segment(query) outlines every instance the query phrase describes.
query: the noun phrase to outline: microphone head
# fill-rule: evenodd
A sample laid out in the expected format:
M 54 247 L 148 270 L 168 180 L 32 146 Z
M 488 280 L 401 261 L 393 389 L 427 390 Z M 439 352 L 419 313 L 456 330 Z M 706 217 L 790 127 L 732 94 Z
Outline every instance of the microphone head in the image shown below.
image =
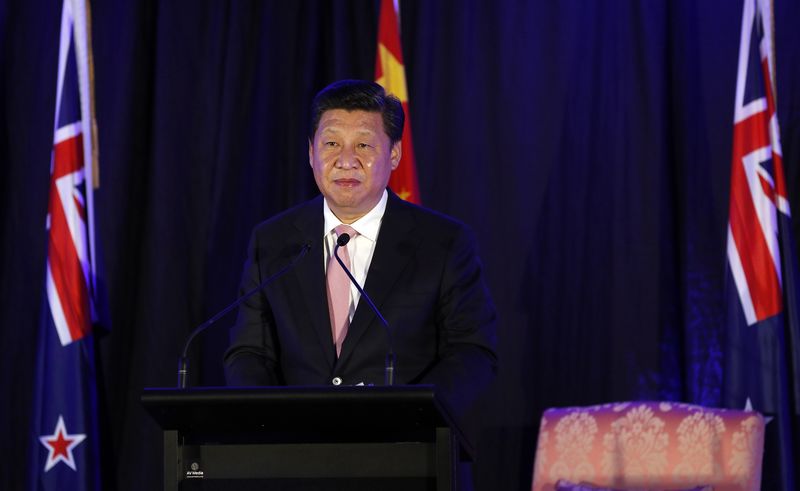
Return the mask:
M 349 242 L 350 238 L 351 238 L 349 234 L 346 233 L 340 234 L 337 239 L 337 244 L 340 248 L 344 246 Z

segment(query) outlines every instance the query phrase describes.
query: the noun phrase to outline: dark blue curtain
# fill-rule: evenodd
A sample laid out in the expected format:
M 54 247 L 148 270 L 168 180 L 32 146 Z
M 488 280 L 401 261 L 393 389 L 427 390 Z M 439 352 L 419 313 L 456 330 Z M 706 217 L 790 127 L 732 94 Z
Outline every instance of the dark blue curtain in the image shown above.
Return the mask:
M 539 416 L 545 407 L 633 399 L 670 399 L 713 405 L 722 404 L 723 291 L 733 108 L 742 6 L 740 1 L 402 1 L 402 34 L 422 199 L 426 205 L 462 219 L 475 230 L 499 313 L 500 370 L 497 382 L 475 417 L 481 419 L 475 479 L 479 490 L 529 488 Z M 138 403 L 142 387 L 175 385 L 177 356 L 188 331 L 235 298 L 249 231 L 258 222 L 317 193 L 307 161 L 307 113 L 312 94 L 336 78 L 373 78 L 378 6 L 375 1 L 146 1 L 92 2 L 101 188 L 96 192 L 97 222 L 111 329 L 97 336 L 105 451 L 104 472 L 108 489 L 156 489 L 161 483 L 160 433 Z M 0 0 L 0 307 L 0 419 L 1 489 L 19 489 L 24 482 L 32 381 L 36 326 L 43 290 L 48 179 L 61 3 L 51 0 Z M 800 3 L 776 0 L 777 100 L 792 208 L 800 207 Z M 230 318 L 205 335 L 192 355 L 192 385 L 222 385 L 221 358 Z M 764 489 L 771 489 L 767 461 Z

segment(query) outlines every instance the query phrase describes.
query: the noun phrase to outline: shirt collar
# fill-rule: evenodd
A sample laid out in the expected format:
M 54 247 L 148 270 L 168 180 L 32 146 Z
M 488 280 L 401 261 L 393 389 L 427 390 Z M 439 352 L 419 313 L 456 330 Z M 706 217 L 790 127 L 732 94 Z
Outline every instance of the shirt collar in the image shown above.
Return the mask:
M 383 215 L 384 215 L 388 200 L 388 192 L 384 190 L 381 198 L 377 204 L 366 214 L 351 224 L 350 225 L 359 235 L 374 241 L 376 241 Z M 342 223 L 331 210 L 325 198 L 324 201 L 323 209 L 324 221 L 324 236 L 327 236 L 334 228 Z

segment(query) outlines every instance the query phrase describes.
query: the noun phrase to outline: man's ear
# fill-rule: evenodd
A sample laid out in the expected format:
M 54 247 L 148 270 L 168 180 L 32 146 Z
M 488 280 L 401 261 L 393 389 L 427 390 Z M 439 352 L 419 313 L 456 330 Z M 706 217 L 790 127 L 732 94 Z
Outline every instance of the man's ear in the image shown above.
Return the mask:
M 308 142 L 308 152 L 309 164 L 313 169 L 313 143 L 311 139 L 309 139 Z
M 393 144 L 391 150 L 390 154 L 390 158 L 392 163 L 392 170 L 395 170 L 399 165 L 402 155 L 402 142 L 403 141 L 399 140 Z

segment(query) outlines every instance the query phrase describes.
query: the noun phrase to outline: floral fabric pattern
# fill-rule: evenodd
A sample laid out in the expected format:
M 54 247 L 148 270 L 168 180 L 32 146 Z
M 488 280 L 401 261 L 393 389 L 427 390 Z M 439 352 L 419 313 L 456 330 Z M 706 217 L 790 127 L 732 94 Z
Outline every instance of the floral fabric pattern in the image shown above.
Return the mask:
M 669 436 L 664 429 L 665 425 L 664 421 L 656 416 L 651 408 L 645 405 L 640 405 L 633 408 L 622 417 L 612 422 L 610 431 L 603 436 L 604 451 L 601 463 L 603 471 L 607 474 L 622 473 L 630 475 L 656 475 L 663 472 L 667 464 L 667 458 L 666 451 L 669 440 Z
M 719 416 L 709 412 L 696 412 L 682 420 L 676 431 L 678 438 L 678 447 L 681 457 L 673 472 L 676 479 L 690 480 L 695 476 L 708 476 L 708 480 L 721 475 L 722 463 L 716 458 L 720 452 L 721 436 L 725 431 L 725 425 Z
M 752 456 L 761 453 L 763 445 L 763 438 L 764 424 L 761 418 L 754 416 L 741 421 L 739 430 L 732 434 L 732 449 L 731 456 L 728 462 L 728 473 L 738 481 L 743 489 L 758 489 L 760 482 L 756 479 L 760 473 L 760 463 L 753 460 Z
M 673 402 L 620 402 L 586 407 L 554 408 L 547 410 L 542 417 L 534 467 L 532 491 L 552 491 L 560 479 L 584 485 L 622 489 L 654 489 L 673 490 L 710 485 L 715 491 L 756 491 L 760 488 L 764 434 L 764 418 L 757 412 L 718 409 Z
M 595 472 L 594 467 L 590 461 L 589 456 L 594 443 L 595 435 L 598 431 L 595 419 L 586 412 L 576 412 L 559 420 L 554 429 L 555 447 L 557 457 L 550 469 L 551 474 L 570 478 L 576 476 L 594 476 Z

